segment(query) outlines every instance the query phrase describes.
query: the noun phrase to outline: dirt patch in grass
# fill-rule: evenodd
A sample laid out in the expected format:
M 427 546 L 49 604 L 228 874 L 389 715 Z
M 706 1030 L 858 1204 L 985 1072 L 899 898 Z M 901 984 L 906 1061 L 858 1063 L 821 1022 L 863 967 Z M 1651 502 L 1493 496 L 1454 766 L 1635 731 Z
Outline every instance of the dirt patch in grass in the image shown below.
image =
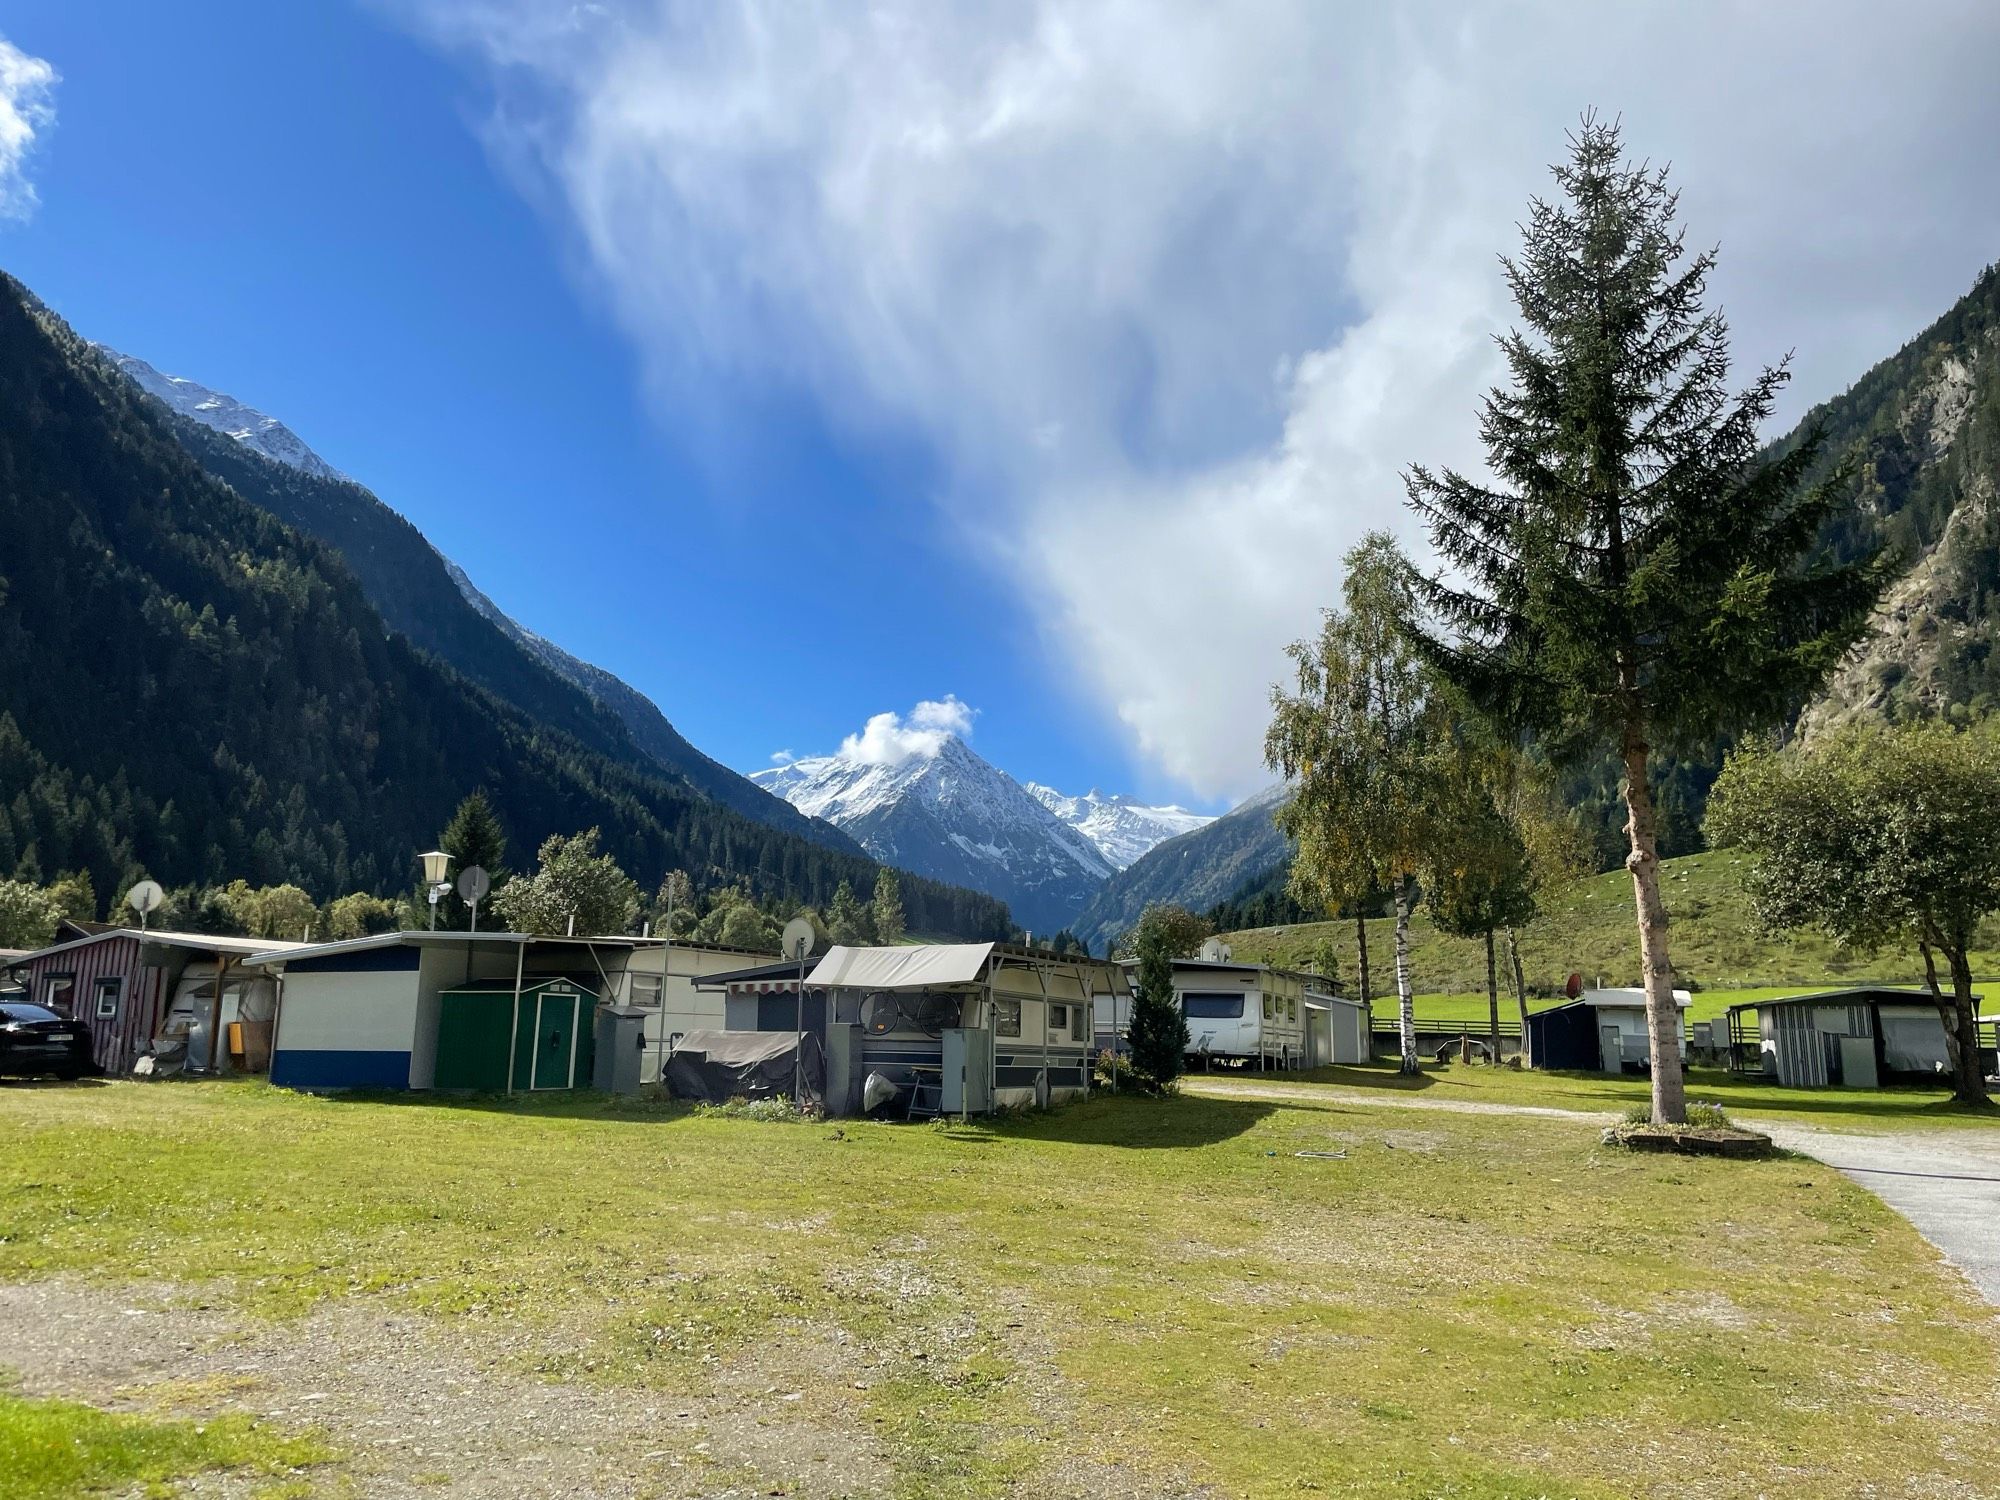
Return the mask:
M 872 1434 L 827 1399 L 828 1349 L 778 1346 L 769 1362 L 748 1359 L 731 1367 L 714 1393 L 637 1392 L 522 1373 L 544 1350 L 533 1333 L 396 1313 L 355 1301 L 328 1304 L 295 1324 L 243 1318 L 211 1294 L 158 1286 L 118 1289 L 59 1280 L 0 1286 L 0 1325 L 7 1329 L 5 1357 L 27 1394 L 59 1396 L 111 1408 L 163 1408 L 190 1415 L 249 1414 L 281 1427 L 321 1430 L 341 1456 L 338 1469 L 369 1497 L 443 1496 L 479 1500 L 561 1495 L 581 1500 L 780 1493 L 804 1497 L 885 1496 L 891 1466 Z

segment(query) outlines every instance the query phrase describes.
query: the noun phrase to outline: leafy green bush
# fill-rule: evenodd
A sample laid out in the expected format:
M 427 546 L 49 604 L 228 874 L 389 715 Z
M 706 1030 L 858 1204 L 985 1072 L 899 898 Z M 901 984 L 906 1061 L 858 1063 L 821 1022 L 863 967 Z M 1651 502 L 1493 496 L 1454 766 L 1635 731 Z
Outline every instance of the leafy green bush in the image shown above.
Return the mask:
M 1690 1101 L 1687 1106 L 1686 1126 L 1703 1129 L 1736 1129 L 1720 1104 Z M 1652 1119 L 1650 1105 L 1641 1103 L 1628 1107 L 1622 1116 L 1624 1124 L 1642 1126 L 1650 1124 Z
M 768 1123 L 804 1123 L 817 1122 L 823 1117 L 817 1108 L 797 1109 L 789 1096 L 779 1095 L 759 1100 L 736 1098 L 719 1105 L 702 1103 L 695 1107 L 695 1115 L 705 1118 L 740 1119 Z

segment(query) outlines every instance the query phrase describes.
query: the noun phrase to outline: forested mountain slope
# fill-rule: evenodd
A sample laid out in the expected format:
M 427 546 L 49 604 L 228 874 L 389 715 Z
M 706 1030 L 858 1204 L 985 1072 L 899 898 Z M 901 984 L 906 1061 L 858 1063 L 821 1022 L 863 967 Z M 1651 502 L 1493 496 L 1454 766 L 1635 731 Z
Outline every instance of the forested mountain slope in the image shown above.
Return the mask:
M 484 784 L 514 839 L 510 859 L 525 864 L 545 834 L 601 826 L 606 848 L 646 884 L 676 866 L 707 882 L 739 878 L 761 895 L 825 902 L 840 879 L 871 890 L 876 866 L 726 810 L 664 774 L 608 755 L 575 733 L 538 721 L 388 628 L 340 557 L 206 472 L 168 429 L 163 411 L 113 372 L 10 278 L 0 277 L 0 876 L 88 868 L 100 890 L 115 890 L 141 870 L 168 883 L 296 880 L 322 898 L 351 888 L 401 892 L 457 800 Z M 1004 907 L 989 898 L 911 877 L 902 892 L 911 928 L 994 937 L 1010 927 Z
M 1282 786 L 1272 786 L 1201 828 L 1165 841 L 1105 882 L 1073 924 L 1073 930 L 1099 954 L 1125 934 L 1138 920 L 1148 903 L 1171 903 L 1202 912 L 1289 862 L 1290 844 L 1273 820 L 1285 794 Z
M 541 722 L 563 729 L 614 759 L 637 762 L 643 758 L 707 796 L 759 821 L 799 833 L 833 848 L 858 854 L 859 846 L 829 824 L 809 818 L 703 754 L 678 733 L 652 702 L 622 681 L 524 629 L 493 604 L 407 520 L 368 489 L 337 472 L 281 424 L 190 382 L 165 378 L 141 361 L 93 345 L 121 373 L 162 402 L 171 432 L 209 473 L 231 485 L 241 496 L 339 552 L 389 626 Z M 228 420 L 214 426 L 218 406 Z

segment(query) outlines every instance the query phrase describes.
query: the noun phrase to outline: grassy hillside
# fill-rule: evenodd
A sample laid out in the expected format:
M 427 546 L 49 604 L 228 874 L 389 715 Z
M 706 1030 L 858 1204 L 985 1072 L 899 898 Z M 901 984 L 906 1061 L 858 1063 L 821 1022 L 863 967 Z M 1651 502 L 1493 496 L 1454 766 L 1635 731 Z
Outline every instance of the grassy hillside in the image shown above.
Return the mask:
M 1698 1017 L 1720 1008 L 1713 993 L 1767 987 L 1775 994 L 1805 986 L 1873 981 L 1917 982 L 1922 964 L 1914 950 L 1865 955 L 1849 952 L 1814 934 L 1769 934 L 1761 931 L 1742 887 L 1742 856 L 1723 849 L 1663 862 L 1664 889 L 1671 920 L 1670 947 L 1681 986 L 1697 990 Z M 1519 932 L 1522 959 L 1530 989 L 1554 994 L 1570 972 L 1582 973 L 1586 984 L 1627 985 L 1639 983 L 1639 959 L 1630 878 L 1622 869 L 1591 877 L 1548 899 L 1546 914 Z M 1427 996 L 1479 995 L 1484 1008 L 1483 945 L 1440 935 L 1421 912 L 1412 925 L 1412 959 L 1416 991 Z M 1352 921 L 1250 929 L 1226 935 L 1238 958 L 1297 965 L 1330 932 L 1341 946 L 1343 977 L 1351 986 L 1356 978 Z M 1378 993 L 1393 988 L 1392 922 L 1384 917 L 1368 922 L 1372 988 Z M 1975 973 L 2000 974 L 2000 924 L 1988 923 L 1973 959 Z M 1737 993 L 1725 1003 L 1756 997 Z

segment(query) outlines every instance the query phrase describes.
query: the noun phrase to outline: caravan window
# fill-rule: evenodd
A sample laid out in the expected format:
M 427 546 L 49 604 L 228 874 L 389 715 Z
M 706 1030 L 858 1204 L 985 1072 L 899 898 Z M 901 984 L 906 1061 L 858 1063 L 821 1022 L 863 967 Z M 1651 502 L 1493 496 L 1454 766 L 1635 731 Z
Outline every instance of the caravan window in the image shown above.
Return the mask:
M 100 977 L 94 983 L 94 1012 L 98 1019 L 114 1019 L 118 1016 L 122 997 L 123 979 L 119 977 Z
M 995 1029 L 997 1035 L 1017 1038 L 1021 1036 L 1022 1023 L 1021 1002 L 1017 999 L 995 999 L 996 1012 Z
M 1240 1020 L 1244 1014 L 1244 996 L 1240 994 L 1202 994 L 1190 993 L 1183 996 L 1184 1015 L 1190 1020 L 1205 1019 Z
M 1287 1020 L 1292 1023 L 1296 1023 L 1298 1019 L 1298 1000 L 1294 997 L 1287 1000 Z
M 651 1009 L 660 1007 L 663 982 L 661 976 L 642 973 L 632 973 L 631 1003 L 634 1007 Z
M 1089 1007 L 1078 1005 L 1072 1008 L 1072 1040 L 1085 1041 L 1090 1039 L 1089 1025 L 1090 1015 Z
M 1069 1030 L 1069 1008 L 1066 1004 L 1048 1003 L 1047 1031 L 1053 1036 Z
M 1266 995 L 1263 999 L 1263 1017 L 1267 1022 L 1276 1019 L 1275 1001 L 1273 997 Z

